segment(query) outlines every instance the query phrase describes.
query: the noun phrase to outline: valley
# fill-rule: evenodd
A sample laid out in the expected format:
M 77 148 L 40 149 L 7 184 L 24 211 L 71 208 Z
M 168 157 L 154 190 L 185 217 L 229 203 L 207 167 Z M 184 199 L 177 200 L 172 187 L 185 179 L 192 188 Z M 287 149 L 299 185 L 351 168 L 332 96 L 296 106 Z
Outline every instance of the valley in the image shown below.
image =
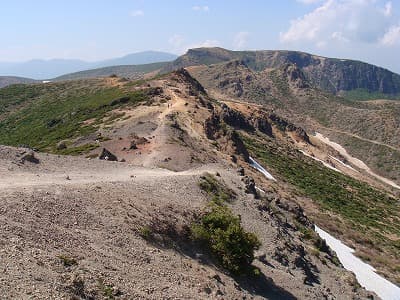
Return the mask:
M 378 299 L 382 296 L 366 290 L 357 282 L 355 275 L 345 269 L 337 256 L 314 230 L 320 228 L 355 250 L 355 255 L 376 269 L 378 274 L 393 283 L 393 289 L 400 283 L 400 213 L 398 117 L 399 102 L 395 100 L 370 101 L 346 99 L 314 86 L 310 78 L 316 71 L 305 72 L 297 65 L 277 64 L 284 58 L 276 53 L 240 53 L 239 57 L 218 49 L 196 49 L 207 54 L 195 63 L 191 52 L 175 61 L 147 71 L 145 66 L 137 77 L 88 75 L 43 84 L 13 85 L 0 89 L 0 145 L 1 234 L 3 238 L 0 266 L 5 271 L 1 278 L 6 298 L 39 298 L 128 299 L 156 299 L 168 294 L 170 298 L 191 299 L 217 298 L 292 299 Z M 235 273 L 232 263 L 220 258 L 220 252 L 196 239 L 196 228 L 216 211 L 228 220 L 231 212 L 250 239 L 253 233 L 259 243 L 254 242 L 254 255 L 242 273 Z

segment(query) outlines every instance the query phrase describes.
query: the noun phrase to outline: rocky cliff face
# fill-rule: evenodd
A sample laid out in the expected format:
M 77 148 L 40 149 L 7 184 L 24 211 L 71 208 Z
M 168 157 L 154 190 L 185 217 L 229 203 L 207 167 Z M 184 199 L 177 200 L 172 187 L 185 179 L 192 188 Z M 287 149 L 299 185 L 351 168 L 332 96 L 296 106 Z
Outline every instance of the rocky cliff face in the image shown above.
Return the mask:
M 304 74 L 307 80 L 314 86 L 325 91 L 336 94 L 345 91 L 363 90 L 372 93 L 380 93 L 388 95 L 396 95 L 400 94 L 400 75 L 394 73 L 388 70 L 373 65 L 358 61 L 327 58 L 295 51 L 231 51 L 220 48 L 201 48 L 197 49 L 192 49 L 166 67 L 164 71 L 167 71 L 183 67 L 203 64 L 208 65 L 225 62 L 232 60 L 239 60 L 254 71 L 261 71 L 267 68 L 275 68 L 282 67 L 288 64 L 296 65 Z

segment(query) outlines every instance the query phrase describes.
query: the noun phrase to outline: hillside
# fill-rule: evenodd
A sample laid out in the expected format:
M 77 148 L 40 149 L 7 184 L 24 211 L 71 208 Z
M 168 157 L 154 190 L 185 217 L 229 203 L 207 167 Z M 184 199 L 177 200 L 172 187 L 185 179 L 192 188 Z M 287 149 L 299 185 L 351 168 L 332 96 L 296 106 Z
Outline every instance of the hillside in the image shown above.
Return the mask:
M 18 77 L 8 76 L 0 76 L 0 88 L 6 87 L 6 86 L 14 84 L 19 84 L 32 83 L 36 82 L 34 79 Z
M 224 297 L 228 298 L 305 299 L 337 298 L 344 299 L 366 299 L 372 295 L 360 287 L 353 275 L 344 269 L 336 256 L 314 231 L 314 223 L 357 250 L 358 255 L 371 264 L 393 282 L 399 282 L 398 238 L 400 233 L 399 192 L 370 174 L 353 160 L 348 159 L 318 136 L 313 136 L 268 105 L 232 101 L 223 96 L 209 95 L 200 83 L 183 69 L 154 79 L 135 81 L 113 77 L 28 85 L 15 85 L 1 90 L 0 131 L 0 144 L 29 146 L 52 154 L 34 152 L 32 157 L 27 149 L 0 146 L 0 176 L 5 179 L 0 184 L 3 206 L 1 223 L 6 259 L 0 261 L 6 284 L 6 298 L 22 298 L 28 294 L 38 297 L 75 297 L 100 299 L 106 295 L 117 298 L 158 298 L 167 293 L 172 297 L 201 299 Z M 250 233 L 244 237 L 253 239 L 253 233 L 260 243 L 245 267 L 222 255 L 221 245 L 225 245 L 222 235 L 219 246 L 205 243 L 206 235 L 204 226 L 219 215 Z M 269 179 L 253 168 L 251 156 L 270 172 L 274 179 Z M 116 161 L 98 160 L 98 156 Z
M 208 65 L 237 60 L 241 61 L 254 71 L 262 71 L 269 68 L 277 68 L 282 67 L 286 64 L 294 64 L 301 69 L 308 81 L 315 87 L 324 91 L 339 95 L 345 95 L 349 97 L 365 99 L 378 97 L 387 98 L 400 97 L 400 75 L 394 73 L 382 68 L 362 62 L 352 60 L 328 58 L 301 52 L 293 51 L 266 50 L 264 51 L 232 51 L 220 48 L 199 48 L 190 50 L 185 54 L 177 59 L 164 69 L 166 72 L 177 68 L 198 65 Z
M 314 88 L 301 68 L 296 65 L 289 64 L 276 68 L 269 68 L 258 72 L 242 61 L 236 60 L 229 62 L 206 66 L 189 67 L 191 74 L 198 79 L 201 83 L 213 97 L 261 104 L 275 110 L 281 114 L 301 125 L 310 132 L 322 132 L 334 141 L 346 146 L 351 154 L 366 162 L 375 172 L 400 184 L 400 118 L 399 120 L 400 102 L 392 100 L 359 101 L 342 98 Z
M 116 75 L 120 77 L 124 77 L 134 79 L 138 79 L 142 77 L 147 73 L 156 72 L 165 66 L 168 62 L 161 62 L 157 63 L 138 65 L 117 65 L 113 66 L 94 69 L 68 74 L 63 75 L 53 79 L 53 81 L 72 80 L 78 79 L 93 78 L 107 77 L 112 75 Z

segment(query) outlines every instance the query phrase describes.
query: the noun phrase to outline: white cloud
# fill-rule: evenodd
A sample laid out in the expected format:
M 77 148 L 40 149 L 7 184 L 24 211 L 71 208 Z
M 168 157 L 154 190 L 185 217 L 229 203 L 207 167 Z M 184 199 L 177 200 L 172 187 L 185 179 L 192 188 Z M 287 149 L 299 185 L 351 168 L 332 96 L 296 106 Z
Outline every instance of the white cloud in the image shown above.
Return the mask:
M 220 46 L 221 44 L 218 40 L 208 39 L 207 39 L 203 41 L 191 43 L 186 42 L 184 37 L 183 36 L 178 34 L 175 34 L 169 38 L 168 42 L 171 46 L 170 52 L 171 51 L 175 53 L 180 54 L 181 54 L 185 53 L 188 49 L 206 47 L 213 47 Z
M 209 7 L 207 6 L 194 6 L 193 5 L 192 10 L 196 11 L 200 11 L 207 12 L 209 11 Z
M 380 43 L 385 46 L 392 46 L 400 42 L 400 26 L 393 26 L 389 28 L 389 29 L 380 40 Z
M 244 31 L 240 31 L 242 32 L 239 32 L 234 36 L 233 45 L 235 49 L 241 49 L 245 47 L 247 43 L 249 35 L 249 32 Z
M 144 11 L 142 10 L 135 10 L 130 12 L 130 16 L 135 17 L 139 17 L 144 16 Z
M 349 40 L 348 39 L 344 37 L 342 32 L 334 31 L 336 32 L 333 32 L 331 36 L 332 40 L 335 40 L 341 42 L 349 42 Z
M 217 47 L 221 45 L 219 41 L 218 40 L 214 40 L 209 39 L 202 41 L 201 41 L 197 43 L 190 44 L 186 47 L 185 51 L 186 50 L 194 48 L 211 47 Z
M 387 2 L 385 5 L 384 12 L 383 10 L 384 15 L 388 17 L 392 16 L 393 11 L 392 2 Z
M 175 48 L 180 48 L 182 45 L 184 41 L 184 38 L 182 36 L 178 34 L 175 34 L 168 39 L 168 43 Z
M 335 43 L 363 43 L 378 44 L 382 37 L 393 24 L 395 21 L 392 15 L 392 2 L 387 2 L 384 6 L 383 1 L 373 0 L 326 0 L 312 11 L 296 19 L 291 21 L 289 29 L 286 32 L 280 33 L 280 42 L 285 43 L 310 44 L 317 47 L 326 46 Z M 314 2 L 311 0 L 302 0 L 302 2 Z

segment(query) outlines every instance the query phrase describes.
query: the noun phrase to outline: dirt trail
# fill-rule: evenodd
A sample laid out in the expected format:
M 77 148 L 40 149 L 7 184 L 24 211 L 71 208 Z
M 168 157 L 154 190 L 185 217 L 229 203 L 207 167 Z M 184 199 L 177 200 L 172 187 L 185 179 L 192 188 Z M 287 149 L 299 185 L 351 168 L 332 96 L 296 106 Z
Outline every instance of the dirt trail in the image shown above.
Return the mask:
M 4 190 L 15 189 L 38 186 L 43 187 L 57 185 L 75 185 L 95 183 L 127 182 L 132 181 L 150 181 L 155 178 L 189 176 L 196 176 L 201 174 L 206 171 L 213 171 L 218 167 L 214 166 L 205 166 L 201 168 L 193 169 L 181 172 L 175 172 L 165 169 L 155 168 L 130 167 L 127 165 L 121 165 L 118 169 L 108 168 L 105 164 L 102 169 L 95 167 L 91 169 L 87 169 L 80 171 L 74 170 L 70 171 L 58 170 L 50 173 L 43 171 L 9 171 L 0 169 L 0 191 Z M 105 162 L 107 164 L 111 162 Z
M 384 146 L 396 151 L 399 151 L 400 153 L 400 148 L 397 148 L 393 146 L 375 140 L 371 140 L 349 132 L 343 131 L 336 129 L 328 128 L 324 127 L 324 129 L 338 133 L 353 137 L 358 139 L 364 141 L 378 145 Z
M 35 187 L 39 187 L 82 185 L 93 183 L 130 182 L 135 181 L 150 181 L 156 178 L 198 175 L 209 169 L 218 169 L 217 165 L 205 165 L 200 168 L 196 168 L 181 172 L 175 172 L 160 168 L 151 168 L 136 166 L 126 163 L 104 161 L 96 159 L 89 160 L 81 157 L 66 157 L 41 153 L 34 153 L 41 163 L 35 164 L 27 162 L 23 163 L 19 162 L 15 154 L 19 154 L 20 150 L 10 150 L 8 157 L 0 157 L 0 191 L 11 190 L 17 190 L 21 188 Z
M 38 186 L 65 185 L 96 183 L 109 182 L 117 182 L 130 181 L 136 178 L 147 178 L 159 176 L 169 176 L 173 175 L 169 171 L 160 169 L 144 169 L 136 168 L 132 169 L 126 168 L 122 168 L 118 170 L 111 170 L 106 167 L 102 170 L 95 169 L 78 171 L 74 170 L 69 172 L 61 170 L 49 173 L 47 172 L 29 172 L 25 171 L 13 172 L 4 172 L 0 170 L 0 190 L 11 189 L 16 188 Z
M 361 169 L 365 171 L 369 174 L 381 181 L 397 189 L 400 189 L 400 186 L 398 185 L 394 182 L 373 172 L 364 162 L 350 155 L 344 147 L 334 142 L 333 142 L 328 138 L 319 133 L 316 132 L 315 137 L 324 143 L 336 150 L 350 162 L 354 165 Z
M 158 127 L 150 134 L 155 137 L 152 144 L 150 148 L 151 152 L 143 160 L 142 165 L 146 167 L 153 166 L 155 161 L 159 159 L 161 153 L 166 144 L 168 144 L 168 140 L 167 140 L 170 136 L 167 131 L 168 122 L 167 117 L 173 113 L 178 112 L 185 112 L 185 104 L 186 102 L 184 98 L 177 95 L 175 91 L 169 90 L 168 95 L 172 98 L 166 104 L 160 107 L 161 111 L 157 119 Z

